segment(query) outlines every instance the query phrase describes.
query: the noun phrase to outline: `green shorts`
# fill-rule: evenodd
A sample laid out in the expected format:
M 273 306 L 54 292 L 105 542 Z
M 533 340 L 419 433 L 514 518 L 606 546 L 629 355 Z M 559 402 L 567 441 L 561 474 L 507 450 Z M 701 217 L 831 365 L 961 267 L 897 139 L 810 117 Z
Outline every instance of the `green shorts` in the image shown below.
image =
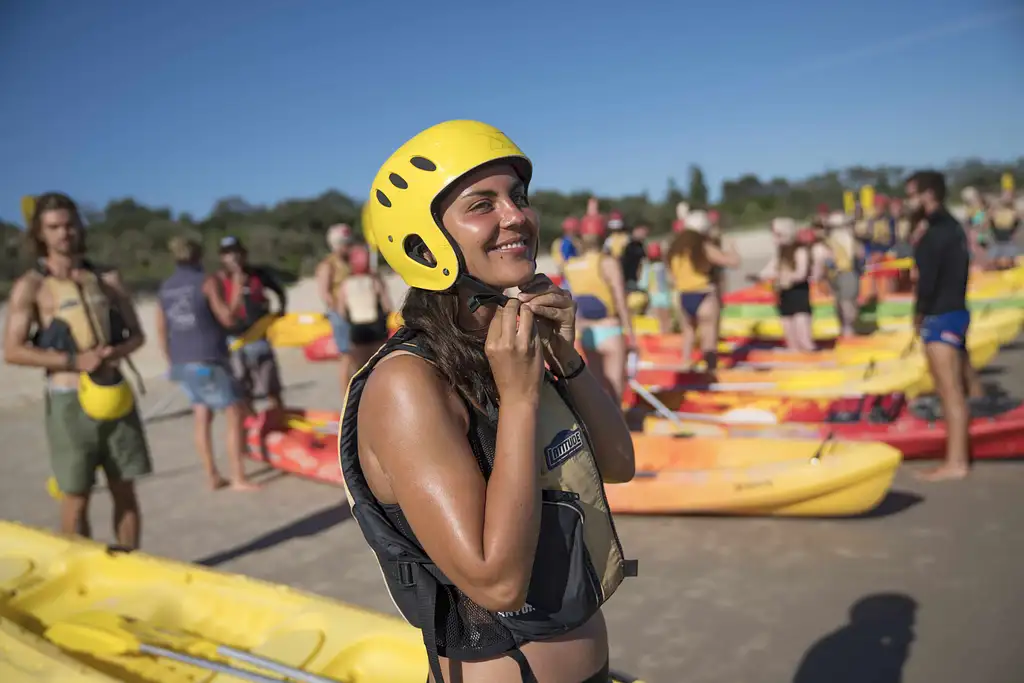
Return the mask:
M 53 473 L 61 492 L 73 495 L 86 495 L 95 484 L 95 471 L 99 466 L 103 468 L 108 481 L 130 480 L 151 473 L 152 467 L 144 429 L 136 410 L 116 421 L 100 422 L 88 417 L 82 409 L 76 391 L 48 393 L 45 426 Z

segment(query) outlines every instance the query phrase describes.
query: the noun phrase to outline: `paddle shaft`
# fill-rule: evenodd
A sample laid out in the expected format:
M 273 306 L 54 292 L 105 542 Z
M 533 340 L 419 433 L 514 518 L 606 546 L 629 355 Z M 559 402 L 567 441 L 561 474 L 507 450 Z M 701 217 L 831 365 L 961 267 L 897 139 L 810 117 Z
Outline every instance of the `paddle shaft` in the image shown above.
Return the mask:
M 256 666 L 263 669 L 285 676 L 296 681 L 302 681 L 306 683 L 337 683 L 337 681 L 300 670 L 254 654 L 227 646 L 219 645 L 216 650 L 220 655 Z
M 663 417 L 671 422 L 675 427 L 681 431 L 685 431 L 686 427 L 676 414 L 665 406 L 659 399 L 650 392 L 639 382 L 636 379 L 630 378 L 629 383 L 632 389 L 643 398 Z
M 140 653 L 153 655 L 177 661 L 215 672 L 229 675 L 255 683 L 285 683 L 281 678 L 264 676 L 231 666 L 196 657 L 160 647 L 139 643 L 138 649 Z

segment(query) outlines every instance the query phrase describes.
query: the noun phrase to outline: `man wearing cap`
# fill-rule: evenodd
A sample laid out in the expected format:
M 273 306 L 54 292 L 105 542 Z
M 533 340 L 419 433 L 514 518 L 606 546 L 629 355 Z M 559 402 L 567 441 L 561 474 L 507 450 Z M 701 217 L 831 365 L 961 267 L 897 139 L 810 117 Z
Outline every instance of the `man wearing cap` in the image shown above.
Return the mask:
M 272 292 L 278 301 L 276 315 L 284 315 L 287 307 L 287 295 L 277 279 L 267 269 L 249 265 L 247 258 L 247 250 L 237 237 L 227 236 L 220 241 L 219 252 L 222 268 L 217 277 L 224 297 L 236 322 L 228 330 L 232 372 L 246 394 L 249 412 L 253 412 L 253 400 L 263 398 L 267 399 L 271 409 L 281 408 L 281 382 L 275 353 L 265 333 L 255 326 L 261 319 L 271 314 L 268 292 Z
M 327 243 L 330 250 L 329 254 L 318 264 L 315 275 L 319 293 L 326 309 L 326 315 L 331 323 L 334 340 L 340 358 L 339 369 L 339 378 L 343 395 L 347 390 L 349 381 L 354 370 L 350 356 L 350 327 L 346 316 L 342 310 L 337 294 L 341 284 L 350 273 L 348 254 L 353 239 L 351 229 L 346 223 L 331 226 L 327 234 Z

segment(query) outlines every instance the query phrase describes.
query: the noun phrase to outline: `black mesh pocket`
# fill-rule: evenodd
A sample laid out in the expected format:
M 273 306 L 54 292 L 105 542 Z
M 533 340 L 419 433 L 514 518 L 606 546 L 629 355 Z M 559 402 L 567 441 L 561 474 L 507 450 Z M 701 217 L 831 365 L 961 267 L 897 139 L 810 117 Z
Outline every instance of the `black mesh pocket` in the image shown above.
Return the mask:
M 536 640 L 560 634 L 584 624 L 598 609 L 602 596 L 600 582 L 589 556 L 584 538 L 584 513 L 577 494 L 563 491 L 544 490 L 540 533 L 537 551 L 525 605 L 515 613 L 498 614 L 520 641 Z
M 495 656 L 504 653 L 516 646 L 516 642 L 510 630 L 492 613 L 474 602 L 452 584 L 441 584 L 436 604 L 436 636 L 438 643 L 438 651 L 441 655 L 457 659 L 477 659 Z

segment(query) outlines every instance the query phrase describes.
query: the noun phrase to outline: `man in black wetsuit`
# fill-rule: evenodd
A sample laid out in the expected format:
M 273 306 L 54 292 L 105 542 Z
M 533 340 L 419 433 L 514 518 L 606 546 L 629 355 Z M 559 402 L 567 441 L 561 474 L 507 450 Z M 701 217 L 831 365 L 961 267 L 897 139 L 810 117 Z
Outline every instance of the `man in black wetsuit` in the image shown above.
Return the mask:
M 968 393 L 981 393 L 980 383 L 966 352 L 966 341 L 970 320 L 966 299 L 969 270 L 969 247 L 965 229 L 945 208 L 946 186 L 944 176 L 937 171 L 923 170 L 915 173 L 906 181 L 905 186 L 914 226 L 924 224 L 924 231 L 914 248 L 914 257 L 918 275 L 915 297 L 914 318 L 915 329 L 921 340 L 942 406 L 947 428 L 947 447 L 945 463 L 922 474 L 922 478 L 933 481 L 965 478 L 969 468 L 969 422 Z

